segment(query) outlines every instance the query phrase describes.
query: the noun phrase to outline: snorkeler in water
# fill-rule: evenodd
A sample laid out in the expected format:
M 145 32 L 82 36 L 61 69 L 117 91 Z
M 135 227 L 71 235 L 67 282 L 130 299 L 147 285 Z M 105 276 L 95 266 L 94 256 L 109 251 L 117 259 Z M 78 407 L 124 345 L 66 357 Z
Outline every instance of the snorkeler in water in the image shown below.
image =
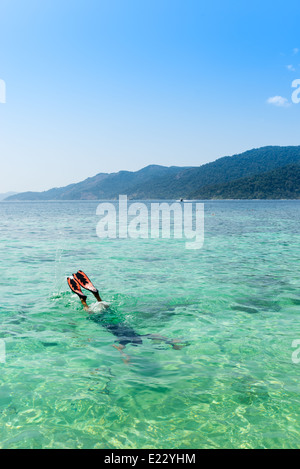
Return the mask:
M 166 337 L 154 334 L 141 335 L 137 333 L 129 326 L 124 323 L 113 323 L 99 320 L 99 315 L 95 318 L 95 322 L 99 322 L 117 338 L 118 346 L 114 345 L 114 347 L 122 353 L 123 349 L 129 344 L 135 346 L 143 344 L 142 338 L 148 338 L 158 342 L 164 342 L 171 345 L 175 350 L 180 350 L 183 346 L 181 341 L 177 339 L 170 340 Z M 92 293 L 98 302 L 102 302 L 106 309 L 110 306 L 102 301 L 97 288 L 95 288 L 91 281 L 83 271 L 79 271 L 75 274 L 73 274 L 72 278 L 67 277 L 68 284 L 71 290 L 78 295 L 85 311 L 90 311 L 87 302 L 87 296 L 83 294 L 81 287 Z

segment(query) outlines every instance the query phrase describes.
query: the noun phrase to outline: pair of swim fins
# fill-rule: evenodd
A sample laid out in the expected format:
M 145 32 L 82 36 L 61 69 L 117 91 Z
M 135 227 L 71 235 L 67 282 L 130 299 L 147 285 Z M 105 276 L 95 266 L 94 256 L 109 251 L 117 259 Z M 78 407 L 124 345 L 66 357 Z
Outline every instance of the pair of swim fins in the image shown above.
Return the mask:
M 99 293 L 85 273 L 82 271 L 78 271 L 75 275 L 74 273 L 72 278 L 69 277 L 67 278 L 68 284 L 70 288 L 74 293 L 78 295 L 80 299 L 86 300 L 88 298 L 81 292 L 81 287 L 97 295 Z

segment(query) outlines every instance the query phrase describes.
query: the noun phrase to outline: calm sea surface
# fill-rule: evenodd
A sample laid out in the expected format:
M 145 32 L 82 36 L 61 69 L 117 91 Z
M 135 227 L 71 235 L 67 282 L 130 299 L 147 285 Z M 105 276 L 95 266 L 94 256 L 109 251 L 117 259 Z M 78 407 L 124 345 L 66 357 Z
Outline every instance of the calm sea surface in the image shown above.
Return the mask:
M 293 341 L 300 338 L 300 201 L 216 201 L 205 203 L 205 244 L 201 250 L 186 250 L 184 239 L 132 239 L 100 240 L 96 234 L 98 202 L 0 203 L 0 261 L 1 273 L 0 338 L 6 342 L 6 363 L 0 363 L 0 448 L 300 448 L 299 365 L 292 362 Z M 186 346 L 177 351 L 169 344 L 144 338 L 142 345 L 125 347 L 130 360 L 127 364 L 113 346 L 117 338 L 101 322 L 101 316 L 84 312 L 78 299 L 67 287 L 66 277 L 79 269 L 84 270 L 91 278 L 111 307 L 104 318 L 114 324 L 123 324 L 141 334 L 159 334 L 172 339 L 179 338 Z M 90 293 L 88 298 L 93 310 L 98 310 Z

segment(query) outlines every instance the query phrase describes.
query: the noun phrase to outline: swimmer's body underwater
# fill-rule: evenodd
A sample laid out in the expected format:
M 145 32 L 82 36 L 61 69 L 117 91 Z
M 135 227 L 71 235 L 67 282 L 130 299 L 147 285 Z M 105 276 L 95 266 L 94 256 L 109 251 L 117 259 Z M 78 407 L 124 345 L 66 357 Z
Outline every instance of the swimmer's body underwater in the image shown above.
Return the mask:
M 184 344 L 179 340 L 175 339 L 171 340 L 162 336 L 153 334 L 141 335 L 137 333 L 129 326 L 123 323 L 116 324 L 112 323 L 101 322 L 101 324 L 115 336 L 117 337 L 118 346 L 114 345 L 114 347 L 122 353 L 123 350 L 129 343 L 135 346 L 143 344 L 142 338 L 148 338 L 153 340 L 170 344 L 175 350 L 180 350 Z M 87 302 L 87 296 L 82 293 L 81 287 L 92 293 L 98 302 L 102 302 L 98 289 L 96 289 L 86 274 L 82 271 L 79 271 L 71 277 L 67 277 L 68 284 L 71 290 L 78 295 L 85 311 L 90 312 Z M 109 306 L 104 304 L 107 308 Z

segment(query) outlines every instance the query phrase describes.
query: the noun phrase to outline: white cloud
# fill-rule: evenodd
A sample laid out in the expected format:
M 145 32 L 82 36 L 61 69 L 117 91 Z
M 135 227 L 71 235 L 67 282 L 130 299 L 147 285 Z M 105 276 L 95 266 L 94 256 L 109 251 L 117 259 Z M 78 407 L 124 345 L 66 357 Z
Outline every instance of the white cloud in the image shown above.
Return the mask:
M 295 71 L 295 69 L 293 65 L 287 65 L 287 69 L 290 71 Z
M 286 107 L 290 106 L 290 103 L 288 101 L 288 99 L 281 96 L 273 96 L 275 97 L 270 97 L 267 101 L 267 103 L 280 107 Z
M 297 55 L 299 53 L 299 49 L 298 48 L 294 48 L 293 51 L 294 55 Z

